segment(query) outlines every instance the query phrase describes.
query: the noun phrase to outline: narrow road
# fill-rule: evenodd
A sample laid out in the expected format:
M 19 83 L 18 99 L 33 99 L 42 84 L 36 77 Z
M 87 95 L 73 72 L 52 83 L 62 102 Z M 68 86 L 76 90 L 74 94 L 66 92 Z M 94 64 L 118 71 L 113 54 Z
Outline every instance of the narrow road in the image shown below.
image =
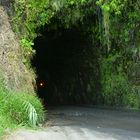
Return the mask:
M 67 107 L 52 107 L 48 109 L 48 120 L 46 124 L 44 124 L 43 130 L 37 131 L 24 131 L 22 130 L 14 134 L 7 140 L 140 140 L 140 112 L 134 112 L 117 110 L 105 109 L 90 108 L 82 107 L 71 107 L 65 106 Z

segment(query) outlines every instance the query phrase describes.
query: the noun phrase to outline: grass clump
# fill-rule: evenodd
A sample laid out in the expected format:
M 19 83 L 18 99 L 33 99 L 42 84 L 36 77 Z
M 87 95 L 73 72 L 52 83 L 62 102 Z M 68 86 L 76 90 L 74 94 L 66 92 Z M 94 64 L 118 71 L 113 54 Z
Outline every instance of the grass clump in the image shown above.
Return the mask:
M 37 126 L 44 118 L 44 114 L 43 107 L 40 101 L 36 96 L 32 94 L 18 93 L 12 93 L 8 92 L 4 87 L 3 89 L 3 84 L 0 83 L 0 138 L 3 134 L 5 129 L 14 129 L 23 126 L 27 127 L 31 127 L 33 128 Z

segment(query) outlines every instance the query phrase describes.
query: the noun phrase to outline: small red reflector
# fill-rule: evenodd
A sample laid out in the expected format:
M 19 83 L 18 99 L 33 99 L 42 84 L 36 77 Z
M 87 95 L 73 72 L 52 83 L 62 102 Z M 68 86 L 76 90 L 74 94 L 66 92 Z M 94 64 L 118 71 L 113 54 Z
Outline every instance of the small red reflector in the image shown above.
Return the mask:
M 39 85 L 40 87 L 44 87 L 45 85 L 45 83 L 44 82 L 40 82 Z
M 43 86 L 43 83 L 40 83 L 40 86 Z

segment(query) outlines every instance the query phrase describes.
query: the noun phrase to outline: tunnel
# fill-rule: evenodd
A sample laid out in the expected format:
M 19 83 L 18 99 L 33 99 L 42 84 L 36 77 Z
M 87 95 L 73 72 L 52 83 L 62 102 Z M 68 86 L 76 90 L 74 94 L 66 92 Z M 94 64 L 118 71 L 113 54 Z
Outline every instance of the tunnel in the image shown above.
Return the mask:
M 96 104 L 97 100 L 97 96 L 99 91 L 99 85 L 98 78 L 99 80 L 98 68 L 96 52 L 93 54 L 94 48 L 93 50 L 91 44 L 87 38 L 80 30 L 75 28 L 66 29 L 62 29 L 52 30 L 43 29 L 40 36 L 37 37 L 34 41 L 34 47 L 33 47 L 36 52 L 32 60 L 32 66 L 34 69 L 37 76 L 36 79 L 37 89 L 36 87 L 36 92 L 39 98 L 47 105 L 54 105 L 63 104 L 61 105 L 86 104 L 91 103 Z M 93 64 L 95 68 L 88 63 L 88 56 L 90 60 L 91 59 L 90 63 L 94 63 Z

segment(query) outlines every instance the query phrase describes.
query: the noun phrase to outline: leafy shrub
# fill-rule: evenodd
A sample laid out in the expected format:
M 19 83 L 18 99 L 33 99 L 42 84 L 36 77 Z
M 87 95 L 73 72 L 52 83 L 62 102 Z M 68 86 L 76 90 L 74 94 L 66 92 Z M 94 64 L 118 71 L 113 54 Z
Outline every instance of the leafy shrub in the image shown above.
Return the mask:
M 129 92 L 125 97 L 125 98 L 124 102 L 126 107 L 129 108 L 138 108 L 139 110 L 140 106 L 140 94 L 137 92 L 139 92 L 139 88 L 137 89 L 136 90 L 134 86 L 132 89 L 131 88 Z
M 2 102 L 1 103 L 3 104 L 2 111 L 3 113 L 8 115 L 16 124 L 21 124 L 27 125 L 34 126 L 39 123 L 42 118 L 43 114 L 43 108 L 41 104 L 37 98 L 35 96 L 31 95 L 23 94 L 24 93 L 13 94 L 7 93 L 8 95 L 4 97 Z
M 43 107 L 41 103 L 38 98 L 34 95 L 33 94 L 17 93 L 11 93 L 4 89 L 3 85 L 0 81 L 0 125 L 0 136 L 6 128 L 14 128 L 20 126 L 27 126 L 34 127 L 44 119 L 44 114 Z
M 116 106 L 123 105 L 123 99 L 125 94 L 127 94 L 128 90 L 128 86 L 125 78 L 121 75 L 110 75 L 108 78 L 104 83 L 104 94 L 103 94 L 105 102 L 107 105 L 111 105 L 112 107 L 112 105 Z
M 101 64 L 101 73 L 102 77 L 101 81 L 102 83 L 102 87 L 104 103 L 105 105 L 114 106 L 121 106 L 132 108 L 139 108 L 140 106 L 140 98 L 138 94 L 134 88 L 133 85 L 131 85 L 126 74 L 123 69 L 123 67 L 120 61 L 119 60 L 121 57 L 121 55 L 117 54 L 115 55 L 111 55 L 107 57 L 109 58 L 103 58 Z

